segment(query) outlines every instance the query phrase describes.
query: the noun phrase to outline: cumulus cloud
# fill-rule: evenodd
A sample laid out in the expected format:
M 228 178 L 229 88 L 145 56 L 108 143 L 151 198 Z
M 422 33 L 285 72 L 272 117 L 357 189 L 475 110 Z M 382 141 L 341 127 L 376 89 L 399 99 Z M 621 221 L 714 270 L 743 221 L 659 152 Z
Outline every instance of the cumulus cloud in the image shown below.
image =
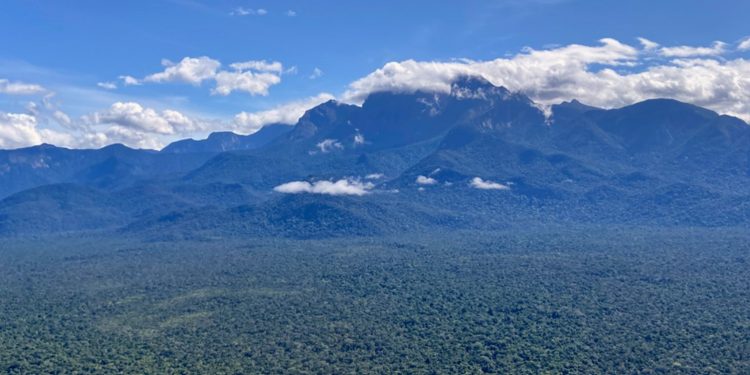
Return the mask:
M 28 102 L 25 108 L 27 113 L 8 113 L 0 111 L 0 149 L 24 147 L 47 143 L 69 148 L 97 148 L 116 143 L 122 143 L 130 147 L 156 149 L 163 147 L 167 142 L 208 130 L 226 129 L 229 123 L 218 120 L 208 120 L 192 117 L 173 109 L 156 110 L 134 102 L 115 102 L 109 108 L 73 118 L 63 111 L 52 100 L 50 93 L 39 102 Z
M 71 135 L 47 129 L 41 129 L 37 127 L 38 123 L 36 116 L 26 114 L 10 113 L 0 112 L 0 149 L 7 149 L 25 147 L 47 143 L 65 146 L 72 146 L 75 142 Z
M 31 95 L 47 93 L 49 91 L 40 85 L 21 82 L 11 82 L 6 79 L 0 79 L 0 94 L 17 95 Z
M 225 96 L 234 91 L 243 91 L 255 95 L 267 95 L 270 87 L 279 83 L 281 79 L 278 74 L 266 73 L 256 73 L 249 71 L 239 71 L 231 72 L 225 71 L 217 74 L 215 78 L 216 82 L 216 87 L 212 90 L 212 94 L 216 94 Z
M 698 105 L 750 121 L 750 59 L 731 58 L 726 44 L 718 42 L 710 46 L 668 46 L 643 38 L 634 46 L 607 37 L 592 45 L 575 44 L 541 49 L 527 48 L 515 55 L 487 61 L 460 60 L 442 61 L 394 61 L 350 84 L 340 100 L 359 104 L 371 92 L 386 91 L 410 92 L 418 90 L 450 93 L 450 84 L 460 75 L 481 75 L 495 84 L 524 93 L 544 107 L 564 101 L 578 99 L 588 104 L 606 108 L 618 107 L 651 98 L 668 97 Z M 57 109 L 51 98 L 52 93 L 38 85 L 0 79 L 0 94 L 44 95 L 39 104 L 27 105 L 27 115 L 33 118 L 35 131 L 30 131 L 29 118 L 4 115 L 4 144 L 29 145 L 55 138 L 60 145 L 102 145 L 116 141 L 139 147 L 154 147 L 193 131 L 220 130 L 228 129 L 249 134 L 270 123 L 294 124 L 309 108 L 334 98 L 331 94 L 322 94 L 257 112 L 241 112 L 229 121 L 208 121 L 191 118 L 179 112 L 151 109 L 123 102 L 99 113 L 86 116 L 90 121 L 71 119 Z M 163 71 L 140 78 L 124 75 L 119 82 L 101 82 L 100 87 L 106 88 L 109 84 L 127 86 L 149 83 L 178 82 L 199 85 L 208 81 L 216 84 L 211 90 L 214 95 L 227 95 L 238 90 L 255 95 L 267 95 L 270 87 L 279 83 L 282 75 L 294 73 L 295 69 L 285 69 L 281 62 L 261 60 L 234 62 L 223 69 L 220 61 L 205 57 L 184 57 L 178 62 L 162 60 Z M 50 121 L 75 135 L 65 139 L 45 128 Z M 750 37 L 736 43 L 736 51 L 750 51 Z M 26 141 L 19 141 L 19 134 L 24 135 Z
M 159 83 L 164 82 L 180 82 L 198 85 L 205 80 L 215 77 L 217 69 L 221 66 L 220 62 L 205 56 L 195 58 L 191 57 L 185 57 L 178 63 L 174 64 L 167 60 L 163 60 L 162 64 L 167 65 L 164 71 L 146 76 L 142 81 Z
M 677 46 L 673 47 L 664 47 L 660 49 L 660 53 L 664 56 L 669 57 L 685 57 L 708 56 L 717 56 L 723 54 L 727 45 L 721 41 L 717 41 L 710 47 Z
M 421 175 L 419 175 L 416 179 L 416 183 L 420 185 L 433 185 L 438 183 L 438 181 L 434 178 Z
M 449 92 L 452 82 L 458 77 L 464 75 L 482 75 L 494 83 L 502 85 L 516 91 L 526 91 L 533 90 L 543 97 L 552 96 L 547 91 L 547 87 L 556 91 L 562 86 L 573 87 L 582 72 L 589 73 L 586 69 L 591 64 L 601 64 L 615 66 L 632 64 L 637 60 L 638 50 L 613 39 L 606 38 L 601 40 L 601 46 L 571 45 L 548 50 L 534 50 L 529 48 L 512 58 L 504 58 L 488 61 L 465 60 L 445 62 L 418 62 L 414 60 L 387 63 L 384 67 L 352 83 L 344 95 L 344 101 L 361 102 L 369 93 L 383 91 L 411 92 L 419 90 L 433 92 Z
M 337 181 L 316 181 L 312 183 L 305 181 L 293 181 L 274 187 L 274 191 L 282 193 L 293 194 L 306 193 L 332 195 L 350 195 L 361 196 L 367 194 L 374 188 L 374 184 L 351 179 L 341 179 Z
M 165 144 L 159 138 L 154 136 L 153 133 L 146 132 L 120 125 L 112 125 L 101 131 L 91 132 L 86 140 L 95 147 L 100 147 L 107 144 L 120 143 L 124 144 L 130 147 L 145 149 L 153 149 L 157 150 L 162 148 Z
M 95 113 L 87 117 L 88 123 L 99 124 L 110 124 L 117 125 L 124 128 L 159 134 L 168 134 L 183 133 L 198 130 L 199 128 L 198 124 L 183 114 L 177 111 L 168 109 L 158 112 L 153 109 L 144 107 L 137 103 L 133 102 L 116 102 L 107 110 Z
M 288 10 L 285 14 L 289 17 L 295 17 L 297 15 L 296 11 L 292 10 Z
M 737 49 L 741 51 L 745 51 L 750 50 L 750 37 L 746 37 L 739 43 Z
M 126 86 L 139 85 L 145 83 L 165 83 L 174 82 L 191 84 L 197 86 L 206 81 L 214 80 L 216 86 L 211 90 L 211 94 L 226 96 L 235 91 L 240 91 L 255 95 L 267 95 L 270 87 L 281 82 L 281 76 L 284 72 L 283 65 L 277 61 L 254 60 L 241 62 L 236 62 L 229 65 L 230 70 L 221 70 L 221 62 L 206 56 L 201 57 L 185 57 L 179 63 L 174 63 L 167 59 L 162 59 L 162 65 L 166 67 L 163 71 L 148 75 L 142 79 L 126 75 L 120 76 L 120 78 Z
M 503 184 L 490 181 L 484 180 L 479 177 L 474 177 L 470 182 L 470 186 L 477 189 L 486 190 L 508 190 L 511 188 L 508 186 Z
M 195 133 L 210 130 L 226 129 L 227 124 L 219 121 L 206 120 L 192 117 L 173 109 L 158 110 L 144 106 L 135 102 L 115 102 L 107 109 L 82 116 L 79 121 L 71 121 L 78 140 L 77 145 L 81 147 L 99 147 L 114 143 L 122 143 L 130 147 L 154 149 L 160 149 L 169 141 Z M 62 124 L 62 119 L 56 121 Z
M 0 148 L 16 148 L 41 143 L 41 137 L 37 131 L 36 126 L 36 117 L 26 114 L 4 113 L 0 113 Z
M 248 134 L 254 133 L 262 127 L 269 124 L 279 123 L 292 125 L 296 123 L 306 110 L 335 98 L 332 94 L 322 93 L 315 96 L 281 105 L 271 109 L 257 112 L 241 112 L 234 117 L 234 126 L 237 131 Z
M 342 97 L 342 102 L 361 103 L 370 93 L 383 91 L 412 92 L 416 90 L 449 93 L 451 82 L 461 75 L 481 75 L 494 84 L 524 93 L 539 104 L 546 106 L 574 99 L 596 106 L 607 108 L 619 107 L 647 99 L 666 97 L 691 103 L 750 121 L 750 61 L 740 58 L 729 60 L 715 54 L 726 49 L 722 42 L 709 47 L 694 47 L 692 51 L 671 47 L 655 47 L 656 42 L 641 43 L 647 48 L 637 48 L 606 37 L 597 45 L 589 46 L 575 44 L 543 50 L 527 49 L 514 56 L 487 61 L 460 60 L 448 61 L 413 61 L 391 62 L 351 84 Z M 673 56 L 681 55 L 690 56 L 677 58 L 662 56 L 665 50 Z

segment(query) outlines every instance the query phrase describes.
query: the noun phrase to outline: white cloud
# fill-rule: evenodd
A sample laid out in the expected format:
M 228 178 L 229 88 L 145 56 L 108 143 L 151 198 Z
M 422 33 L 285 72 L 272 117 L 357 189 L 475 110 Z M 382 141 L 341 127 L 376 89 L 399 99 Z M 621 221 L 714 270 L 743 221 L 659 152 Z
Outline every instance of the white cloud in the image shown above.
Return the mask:
M 335 139 L 325 139 L 322 141 L 315 145 L 320 151 L 322 153 L 328 153 L 334 150 L 338 150 L 343 149 L 343 145 Z
M 566 85 L 572 89 L 580 77 L 580 73 L 587 73 L 586 68 L 592 64 L 600 64 L 617 66 L 635 63 L 638 56 L 638 50 L 613 39 L 605 38 L 600 41 L 602 45 L 593 47 L 574 44 L 550 50 L 538 50 L 528 49 L 512 58 L 501 58 L 489 61 L 480 61 L 464 60 L 448 62 L 418 62 L 414 60 L 387 63 L 384 67 L 352 83 L 344 95 L 344 101 L 361 102 L 369 93 L 383 91 L 412 92 L 418 90 L 433 92 L 449 92 L 452 82 L 458 77 L 464 75 L 482 75 L 494 83 L 505 86 L 514 91 L 527 91 L 534 88 L 541 97 L 553 96 L 544 89 L 554 89 L 555 95 L 561 85 Z
M 289 75 L 296 75 L 298 72 L 298 67 L 296 66 L 292 66 L 284 71 L 283 73 Z
M 113 90 L 117 89 L 117 85 L 113 82 L 98 82 L 97 85 L 98 87 L 103 88 L 109 90 Z
M 528 95 L 544 107 L 567 100 L 578 99 L 588 104 L 606 108 L 618 107 L 651 98 L 666 97 L 691 103 L 750 121 L 750 60 L 717 55 L 719 50 L 726 52 L 728 47 L 719 42 L 709 47 L 663 46 L 642 37 L 635 47 L 610 39 L 603 39 L 596 45 L 570 45 L 538 50 L 528 48 L 516 55 L 488 61 L 459 60 L 422 62 L 411 60 L 391 63 L 350 84 L 341 101 L 359 103 L 370 93 L 384 90 L 407 92 L 418 90 L 450 93 L 450 83 L 459 76 L 469 74 L 482 75 L 493 83 Z M 0 79 L 0 93 L 45 95 L 39 102 L 27 107 L 28 115 L 35 119 L 34 131 L 29 131 L 28 121 L 14 117 L 12 130 L 6 113 L 4 127 L 6 143 L 29 145 L 37 141 L 50 142 L 54 137 L 60 145 L 102 145 L 116 141 L 132 146 L 151 147 L 195 131 L 230 129 L 249 134 L 270 123 L 294 124 L 307 109 L 334 98 L 328 93 L 278 106 L 264 111 L 239 113 L 230 121 L 205 121 L 171 112 L 124 105 L 119 114 L 112 107 L 100 113 L 99 121 L 106 118 L 113 122 L 79 121 L 67 117 L 64 113 L 54 114 L 58 109 L 51 93 L 42 86 Z M 205 57 L 187 57 L 178 62 L 162 61 L 163 71 L 140 78 L 121 76 L 116 85 L 138 85 L 147 82 L 183 82 L 197 84 L 213 80 L 217 85 L 211 89 L 216 95 L 227 95 L 235 91 L 243 91 L 255 95 L 267 94 L 271 85 L 279 84 L 281 75 L 293 73 L 278 61 L 252 60 L 233 63 L 222 69 L 219 61 Z M 66 138 L 45 128 L 49 122 L 58 124 L 72 134 Z M 737 43 L 737 50 L 750 50 L 750 37 Z M 675 56 L 669 57 L 661 56 L 664 50 Z
M 180 82 L 198 85 L 204 81 L 215 77 L 217 71 L 222 64 L 218 61 L 205 56 L 195 58 L 191 57 L 184 57 L 179 63 L 167 66 L 164 71 L 146 76 L 142 81 L 149 82 Z
M 646 51 L 647 50 L 652 50 L 657 48 L 660 46 L 659 43 L 654 42 L 645 38 L 639 37 L 637 39 Z
M 288 10 L 285 14 L 289 17 L 295 17 L 297 15 L 296 11 L 292 10 Z
M 130 147 L 148 149 L 159 149 L 164 147 L 164 143 L 158 138 L 153 136 L 153 134 L 124 126 L 113 125 L 100 132 L 89 133 L 90 138 L 87 140 L 94 144 L 94 147 L 100 147 L 106 144 L 121 143 Z M 98 142 L 102 144 L 95 145 Z
M 137 86 L 142 84 L 141 81 L 134 77 L 127 75 L 122 75 L 118 77 L 118 78 L 122 80 L 124 85 L 127 86 Z
M 746 37 L 739 43 L 737 49 L 741 51 L 745 51 L 750 50 L 750 37 Z
M 73 119 L 67 114 L 53 106 L 47 105 L 41 106 L 32 102 L 27 105 L 28 114 L 8 113 L 0 112 L 0 149 L 24 147 L 47 143 L 58 146 L 76 148 L 98 148 L 115 143 L 121 143 L 131 147 L 139 148 L 160 149 L 168 142 L 177 138 L 183 138 L 189 134 L 210 130 L 227 129 L 227 123 L 192 118 L 176 110 L 167 109 L 158 111 L 134 102 L 115 102 L 110 108 Z M 49 127 L 57 124 L 57 128 Z
M 55 110 L 52 114 L 52 117 L 61 125 L 65 127 L 70 127 L 73 123 L 69 116 L 65 113 L 59 110 Z
M 36 145 L 43 143 L 49 143 L 64 146 L 72 146 L 75 142 L 74 138 L 68 134 L 59 132 L 49 129 L 44 129 L 38 128 L 37 118 L 32 115 L 0 112 L 0 149 L 5 149 L 25 147 Z
M 304 113 L 304 112 L 313 107 L 330 100 L 334 99 L 333 95 L 326 93 L 322 93 L 315 96 L 305 99 L 284 104 L 268 110 L 250 113 L 248 112 L 242 112 L 236 115 L 234 119 L 234 126 L 237 131 L 248 134 L 254 133 L 262 127 L 266 125 L 275 123 L 288 124 L 295 124 Z
M 358 180 L 346 179 L 341 179 L 337 181 L 317 181 L 312 183 L 305 181 L 294 181 L 276 186 L 273 190 L 277 192 L 292 194 L 307 193 L 333 195 L 350 195 L 361 196 L 367 194 L 374 188 L 374 184 L 367 182 L 364 183 Z
M 437 184 L 438 181 L 434 178 L 421 175 L 419 175 L 416 179 L 416 183 L 420 185 L 432 185 Z
M 363 135 L 359 133 L 358 133 L 354 135 L 354 142 L 355 146 L 365 144 L 365 139 Z
M 602 39 L 597 46 L 571 45 L 544 50 L 527 49 L 514 56 L 487 61 L 458 60 L 445 62 L 409 60 L 389 63 L 370 74 L 350 84 L 342 98 L 343 102 L 360 103 L 370 93 L 382 91 L 411 92 L 419 90 L 423 91 L 449 93 L 452 82 L 461 75 L 481 75 L 496 85 L 524 93 L 537 103 L 546 106 L 574 99 L 599 107 L 608 108 L 620 107 L 651 98 L 671 98 L 691 103 L 750 121 L 750 60 L 740 59 L 729 60 L 711 57 L 670 59 L 662 57 L 652 51 L 636 48 L 612 39 Z M 723 48 L 716 44 L 713 49 Z
M 506 185 L 490 181 L 484 180 L 479 177 L 474 177 L 470 182 L 470 186 L 471 186 L 477 189 L 486 190 L 509 190 L 510 188 Z
M 0 148 L 15 148 L 39 144 L 41 143 L 41 137 L 36 128 L 36 118 L 30 115 L 24 114 L 4 113 L 0 112 Z
M 372 180 L 382 179 L 385 175 L 382 173 L 372 173 L 374 174 L 369 174 L 365 176 L 365 179 Z
M 230 12 L 230 15 L 235 16 L 244 16 L 254 14 L 254 10 L 252 9 L 247 9 L 240 7 L 237 8 Z
M 250 71 L 240 72 L 238 71 L 234 72 L 225 71 L 218 73 L 215 77 L 216 83 L 216 87 L 211 90 L 212 94 L 216 94 L 224 96 L 228 95 L 234 91 L 241 91 L 249 93 L 253 95 L 267 95 L 270 87 L 279 83 L 281 79 L 278 74 L 266 73 L 255 73 Z
M 256 9 L 255 9 L 239 7 L 228 13 L 232 16 L 243 16 L 254 15 L 263 16 L 267 14 L 268 12 L 267 10 L 262 8 Z
M 324 74 L 322 70 L 320 68 L 316 67 L 313 70 L 312 74 L 308 77 L 311 79 L 316 79 L 320 77 Z
M 86 122 L 91 125 L 114 125 L 120 128 L 130 130 L 163 135 L 180 134 L 195 131 L 200 129 L 200 124 L 177 111 L 167 109 L 160 112 L 153 109 L 144 107 L 137 103 L 133 102 L 116 102 L 107 110 L 95 113 L 85 117 Z M 119 131 L 118 129 L 118 133 L 124 133 L 125 130 Z
M 222 62 L 203 56 L 201 57 L 185 57 L 178 64 L 162 58 L 162 64 L 166 68 L 161 72 L 151 74 L 142 79 L 125 75 L 119 77 L 126 86 L 139 85 L 146 82 L 153 83 L 182 82 L 197 86 L 208 80 L 215 80 L 215 87 L 211 90 L 211 94 L 226 96 L 235 91 L 240 91 L 255 95 L 267 95 L 270 87 L 281 82 L 281 76 L 284 72 L 283 66 L 279 61 L 253 60 L 229 64 L 232 70 L 220 70 Z
M 270 72 L 281 73 L 283 70 L 283 66 L 281 62 L 275 61 L 269 62 L 265 60 L 251 60 L 249 61 L 233 63 L 229 65 L 236 70 L 244 71 L 245 70 L 253 70 L 263 72 Z
M 49 91 L 40 85 L 36 84 L 32 84 L 20 82 L 11 82 L 6 79 L 0 79 L 0 94 L 17 95 L 32 95 L 46 93 Z
M 673 47 L 664 47 L 660 49 L 660 53 L 664 56 L 669 57 L 675 57 L 682 58 L 687 57 L 710 56 L 717 56 L 723 54 L 727 45 L 721 41 L 717 41 L 710 47 L 677 46 Z

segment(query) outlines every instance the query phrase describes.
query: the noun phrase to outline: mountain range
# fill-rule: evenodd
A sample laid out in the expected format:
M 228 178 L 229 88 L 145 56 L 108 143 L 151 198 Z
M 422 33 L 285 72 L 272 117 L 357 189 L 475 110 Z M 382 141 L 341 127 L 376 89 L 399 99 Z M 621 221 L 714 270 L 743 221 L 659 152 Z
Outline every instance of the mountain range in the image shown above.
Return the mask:
M 213 133 L 205 140 L 185 140 L 172 143 L 160 151 L 136 150 L 118 144 L 95 150 L 74 150 L 45 145 L 0 152 L 0 236 L 19 236 L 96 231 L 155 238 L 233 236 L 302 238 L 378 234 L 411 231 L 497 228 L 521 225 L 613 224 L 621 225 L 742 226 L 750 225 L 750 126 L 739 119 L 670 99 L 653 99 L 616 109 L 598 109 L 573 100 L 545 109 L 524 95 L 494 85 L 479 76 L 457 78 L 449 92 L 381 92 L 372 94 L 359 106 L 330 101 L 308 110 L 293 127 L 274 123 L 247 137 L 228 132 Z

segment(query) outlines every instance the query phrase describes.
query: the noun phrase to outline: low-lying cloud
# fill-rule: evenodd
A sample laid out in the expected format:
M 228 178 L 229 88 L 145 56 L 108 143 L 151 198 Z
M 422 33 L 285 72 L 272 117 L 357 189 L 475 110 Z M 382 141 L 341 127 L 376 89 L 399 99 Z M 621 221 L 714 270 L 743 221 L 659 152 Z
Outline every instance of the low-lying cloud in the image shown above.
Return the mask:
M 415 182 L 420 185 L 434 185 L 438 183 L 438 181 L 434 178 L 421 175 L 420 175 L 416 178 Z
M 491 181 L 485 180 L 479 177 L 474 177 L 470 182 L 470 186 L 477 189 L 484 190 L 509 190 L 510 188 L 509 186 L 499 183 Z
M 281 193 L 294 194 L 307 193 L 314 194 L 335 195 L 333 196 L 348 195 L 361 196 L 370 193 L 370 190 L 374 188 L 374 184 L 352 179 L 341 179 L 337 181 L 330 181 L 324 180 L 312 182 L 302 181 L 294 181 L 276 186 L 273 190 Z

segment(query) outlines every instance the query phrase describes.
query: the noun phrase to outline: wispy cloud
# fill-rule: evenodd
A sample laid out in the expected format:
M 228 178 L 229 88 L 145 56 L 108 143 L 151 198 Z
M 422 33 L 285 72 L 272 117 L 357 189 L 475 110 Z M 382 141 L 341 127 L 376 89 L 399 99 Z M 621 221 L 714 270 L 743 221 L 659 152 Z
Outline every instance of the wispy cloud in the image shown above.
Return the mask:
M 320 68 L 316 67 L 315 67 L 312 72 L 309 78 L 314 80 L 322 76 L 324 73 Z
M 40 85 L 21 82 L 12 82 L 6 79 L 0 79 L 0 94 L 17 95 L 33 95 L 46 93 L 49 91 Z
M 98 87 L 103 88 L 109 90 L 113 90 L 117 89 L 117 85 L 113 82 L 98 82 L 97 85 Z
M 637 39 L 642 46 L 643 46 L 644 50 L 653 50 L 659 47 L 659 43 L 654 42 L 648 39 L 642 37 L 638 37 Z
M 717 56 L 723 54 L 726 50 L 727 44 L 718 40 L 712 46 L 708 47 L 681 46 L 669 47 L 664 47 L 659 50 L 662 56 L 669 57 L 677 57 L 681 58 L 688 57 Z
M 232 16 L 263 16 L 268 14 L 268 10 L 261 8 L 255 9 L 249 8 L 239 7 L 232 10 L 229 14 Z
M 321 153 L 327 153 L 331 152 L 335 150 L 339 150 L 343 149 L 343 146 L 338 140 L 334 139 L 325 139 L 320 142 L 316 144 L 316 146 Z

